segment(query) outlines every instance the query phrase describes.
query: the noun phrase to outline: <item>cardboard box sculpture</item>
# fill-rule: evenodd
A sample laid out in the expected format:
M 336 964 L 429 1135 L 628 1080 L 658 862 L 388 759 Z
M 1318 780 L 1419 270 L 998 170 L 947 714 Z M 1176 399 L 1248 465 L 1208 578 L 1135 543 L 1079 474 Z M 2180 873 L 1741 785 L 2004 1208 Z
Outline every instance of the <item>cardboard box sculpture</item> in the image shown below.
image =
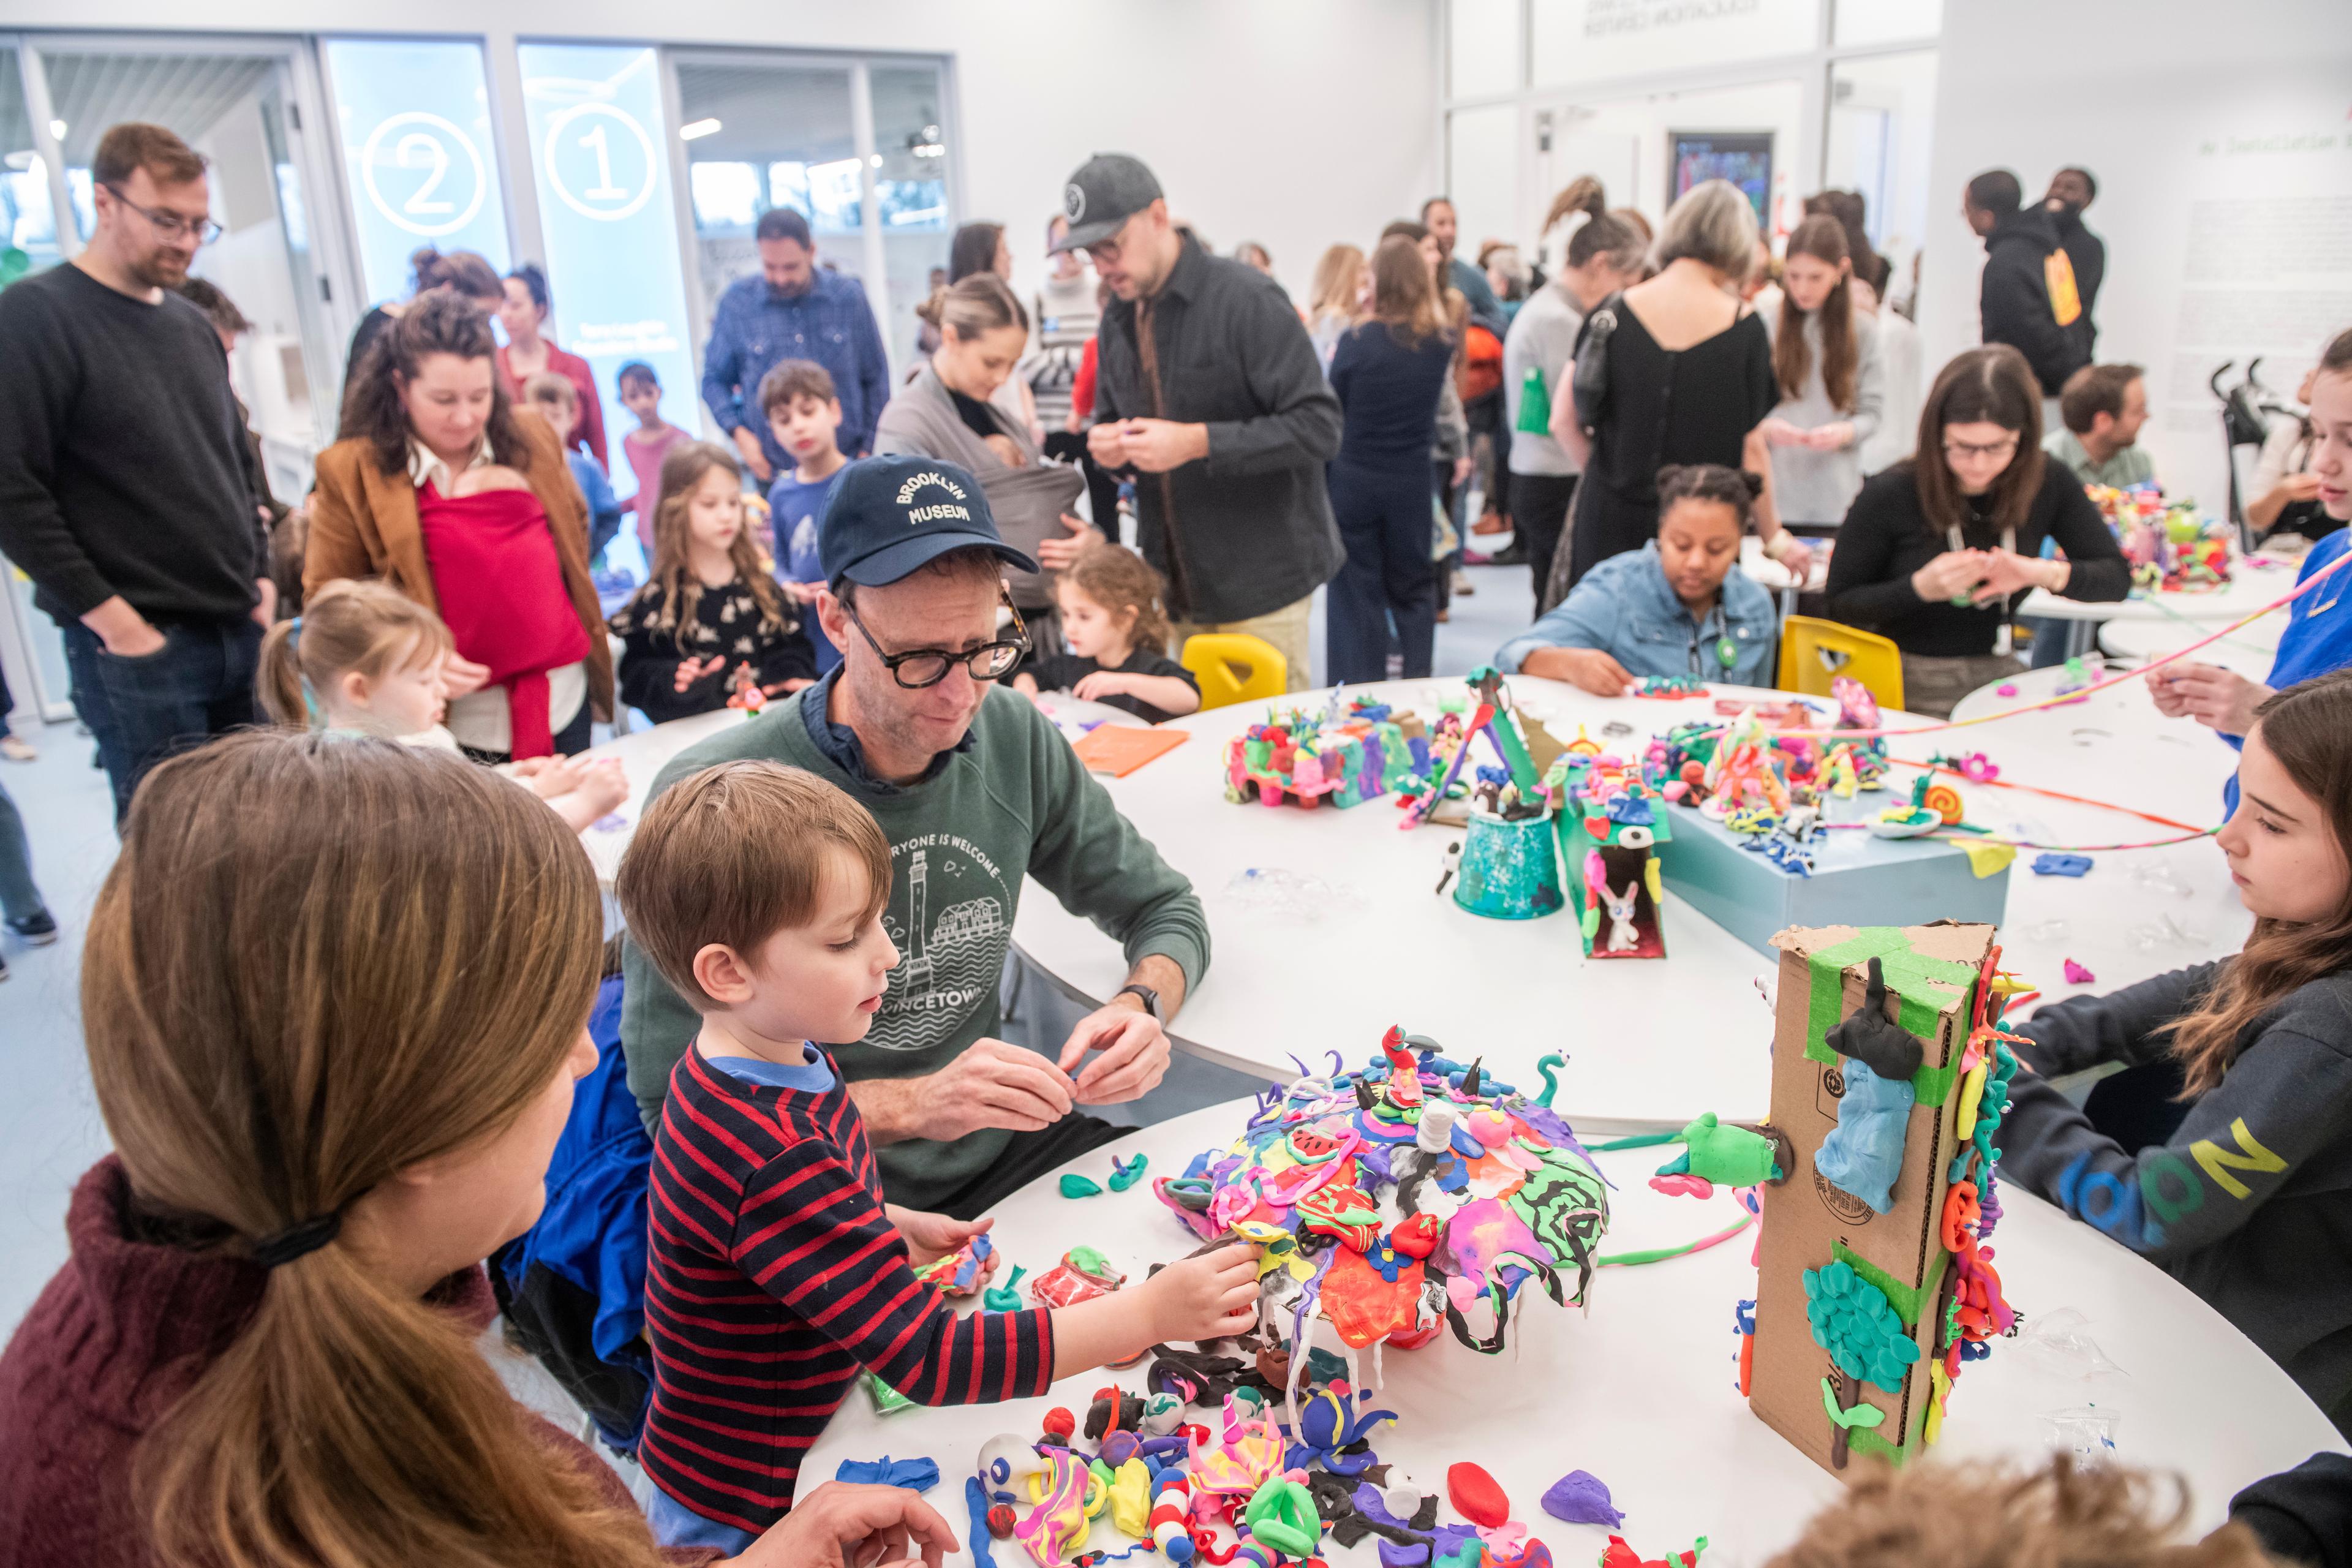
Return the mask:
M 1979 1238 L 1979 1195 L 1990 1190 L 1991 1141 L 2016 1064 L 1997 1027 L 2002 991 L 1991 925 L 1940 922 L 1920 926 L 1791 928 L 1772 939 L 1780 955 L 1769 1119 L 1793 1159 L 1787 1180 L 1767 1191 L 1761 1213 L 1758 1291 L 1743 1376 L 1754 1414 L 1826 1469 L 1843 1469 L 1853 1454 L 1905 1462 L 1934 1441 L 1954 1376 L 2014 1321 Z M 1842 1185 L 1823 1174 L 1824 1147 L 1844 1119 L 1860 1131 L 1860 1098 L 1884 1109 L 1907 1090 L 1835 1048 L 1861 1038 L 1839 1030 L 1864 1005 L 1869 961 L 1875 958 L 1885 984 L 1881 1014 L 1918 1047 L 1907 1114 L 1889 1112 L 1882 1131 L 1900 1131 L 1900 1163 L 1882 1188 L 1840 1166 Z

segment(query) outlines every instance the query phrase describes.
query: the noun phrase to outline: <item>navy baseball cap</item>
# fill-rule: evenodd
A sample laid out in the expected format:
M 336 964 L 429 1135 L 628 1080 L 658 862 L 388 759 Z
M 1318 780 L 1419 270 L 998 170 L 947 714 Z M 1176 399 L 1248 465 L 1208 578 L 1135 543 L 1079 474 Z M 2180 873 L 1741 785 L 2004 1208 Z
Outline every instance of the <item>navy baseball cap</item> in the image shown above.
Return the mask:
M 1161 187 L 1149 168 L 1140 160 L 1122 153 L 1098 153 L 1074 173 L 1065 189 L 1064 214 L 1071 226 L 1062 240 L 1050 247 L 1049 254 L 1056 254 L 1108 240 L 1129 218 L 1162 196 Z
M 837 592 L 845 580 L 870 587 L 895 583 L 938 556 L 959 549 L 983 548 L 1023 572 L 1038 573 L 1036 562 L 1003 542 L 982 489 L 971 472 L 950 461 L 895 454 L 854 461 L 840 474 L 820 520 L 820 562 L 829 585 Z

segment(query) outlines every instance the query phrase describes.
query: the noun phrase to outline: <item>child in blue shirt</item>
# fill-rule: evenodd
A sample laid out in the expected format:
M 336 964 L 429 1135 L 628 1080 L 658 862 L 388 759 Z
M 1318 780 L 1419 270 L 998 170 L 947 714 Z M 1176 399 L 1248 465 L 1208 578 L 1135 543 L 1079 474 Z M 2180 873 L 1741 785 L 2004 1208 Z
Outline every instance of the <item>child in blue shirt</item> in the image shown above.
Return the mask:
M 1612 557 L 1591 571 L 1563 602 L 1496 652 L 1496 668 L 1567 681 L 1598 696 L 1623 696 L 1642 678 L 1693 676 L 1720 685 L 1769 685 L 1777 640 L 1777 612 L 1770 594 L 1738 570 L 1741 541 L 1748 529 L 1759 482 L 1754 476 L 1721 466 L 1704 464 L 1664 468 L 1658 476 L 1661 517 L 1657 536 L 1639 552 Z
M 618 531 L 623 512 L 605 473 L 593 458 L 570 447 L 571 438 L 583 418 L 576 389 L 568 377 L 548 371 L 532 375 L 525 384 L 525 403 L 542 416 L 562 438 L 570 468 L 585 501 L 590 523 L 590 556 L 592 570 L 602 570 L 604 550 Z
M 797 604 L 813 605 L 825 577 L 819 561 L 819 522 L 837 477 L 848 462 L 836 443 L 843 413 L 831 375 L 822 365 L 800 359 L 779 363 L 761 380 L 758 394 L 772 433 L 795 466 L 779 473 L 769 495 L 776 567 L 783 589 Z M 814 613 L 803 616 L 803 634 L 810 642 L 820 678 L 842 661 Z

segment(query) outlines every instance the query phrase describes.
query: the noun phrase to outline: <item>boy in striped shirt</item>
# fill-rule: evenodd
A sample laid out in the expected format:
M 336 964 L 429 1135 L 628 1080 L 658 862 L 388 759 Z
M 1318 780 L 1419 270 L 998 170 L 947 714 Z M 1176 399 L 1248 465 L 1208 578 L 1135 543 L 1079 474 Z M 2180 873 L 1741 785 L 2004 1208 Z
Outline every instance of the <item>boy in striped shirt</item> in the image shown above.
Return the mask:
M 661 1542 L 740 1552 L 789 1510 L 800 1462 L 864 1366 L 923 1405 L 981 1403 L 1039 1394 L 1053 1382 L 1170 1341 L 1238 1334 L 1255 1322 L 1255 1256 L 1242 1245 L 1170 1266 L 1136 1288 L 1069 1308 L 959 1315 L 912 1268 L 951 1252 L 990 1226 L 887 1205 L 862 1120 L 819 1038 L 840 1045 L 864 1037 L 899 956 L 880 923 L 890 876 L 887 843 L 865 807 L 812 773 L 770 762 L 734 762 L 681 779 L 646 808 L 620 870 L 615 889 L 634 940 L 702 1017 L 699 1036 L 674 1069 L 652 1162 L 646 1319 L 656 1377 L 638 1458 L 657 1489 L 648 1512 Z

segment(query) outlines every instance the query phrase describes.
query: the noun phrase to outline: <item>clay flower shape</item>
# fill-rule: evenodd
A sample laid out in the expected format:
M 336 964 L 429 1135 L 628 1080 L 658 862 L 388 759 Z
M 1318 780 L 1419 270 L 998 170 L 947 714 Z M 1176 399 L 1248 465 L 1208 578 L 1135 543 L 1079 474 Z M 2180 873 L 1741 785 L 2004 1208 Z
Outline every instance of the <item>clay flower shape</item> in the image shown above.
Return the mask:
M 1908 1368 L 1921 1354 L 1882 1291 L 1840 1259 L 1822 1268 L 1804 1270 L 1802 1280 L 1808 1300 L 1807 1313 L 1814 1339 L 1847 1376 L 1867 1381 L 1890 1393 L 1898 1393 Z

